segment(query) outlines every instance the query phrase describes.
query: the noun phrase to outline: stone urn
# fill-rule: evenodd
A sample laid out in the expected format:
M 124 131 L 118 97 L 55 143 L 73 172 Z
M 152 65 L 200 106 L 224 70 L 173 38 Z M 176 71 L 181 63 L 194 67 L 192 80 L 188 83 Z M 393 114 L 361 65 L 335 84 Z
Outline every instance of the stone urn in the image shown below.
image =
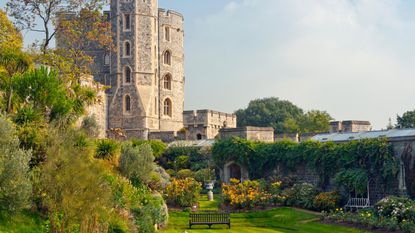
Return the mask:
M 205 189 L 209 190 L 208 191 L 208 201 L 214 201 L 213 191 L 211 190 L 213 190 L 215 181 L 206 181 L 205 184 Z

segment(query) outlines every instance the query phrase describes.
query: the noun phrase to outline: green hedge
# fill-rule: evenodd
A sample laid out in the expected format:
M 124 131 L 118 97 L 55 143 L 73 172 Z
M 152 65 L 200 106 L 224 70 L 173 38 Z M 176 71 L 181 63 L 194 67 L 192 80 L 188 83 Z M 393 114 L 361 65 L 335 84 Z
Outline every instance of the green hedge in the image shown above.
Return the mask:
M 233 139 L 220 140 L 215 143 L 212 149 L 212 155 L 216 165 L 220 167 L 228 161 L 235 161 L 239 164 L 247 167 L 251 179 L 260 179 L 271 175 L 276 166 L 289 171 L 293 171 L 299 167 L 305 165 L 319 176 L 321 189 L 326 187 L 331 177 L 335 177 L 338 184 L 348 184 L 348 189 L 354 188 L 358 192 L 363 192 L 362 187 L 366 187 L 366 180 L 375 180 L 385 188 L 389 181 L 396 177 L 398 170 L 398 160 L 393 156 L 392 147 L 385 138 L 359 140 L 343 143 L 308 141 L 300 143 L 296 143 L 291 141 L 284 141 L 272 143 L 254 142 L 239 138 L 231 138 Z M 354 177 L 359 177 L 360 182 L 353 181 Z M 351 175 L 356 172 L 359 174 Z

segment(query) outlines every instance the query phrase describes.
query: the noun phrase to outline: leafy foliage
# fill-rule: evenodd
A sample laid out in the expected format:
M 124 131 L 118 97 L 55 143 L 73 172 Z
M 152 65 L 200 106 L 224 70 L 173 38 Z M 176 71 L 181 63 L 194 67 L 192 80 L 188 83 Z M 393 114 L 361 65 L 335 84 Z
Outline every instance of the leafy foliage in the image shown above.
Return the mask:
M 377 215 L 383 217 L 396 219 L 399 223 L 404 222 L 410 222 L 415 223 L 415 201 L 408 198 L 402 197 L 389 196 L 389 197 L 384 198 L 377 203 L 374 208 Z
M 329 122 L 334 119 L 326 112 L 324 111 L 315 110 L 311 110 L 306 113 L 301 119 L 299 123 L 299 127 L 301 132 L 304 133 L 322 133 L 329 132 L 330 126 L 329 127 Z
M 336 207 L 338 207 L 340 200 L 340 194 L 337 192 L 324 192 L 320 193 L 315 197 L 313 201 L 313 205 L 314 209 L 321 211 L 331 211 L 335 210 Z
M 213 163 L 211 157 L 211 152 L 209 148 L 189 147 L 168 147 L 161 156 L 157 158 L 157 162 L 162 166 L 167 169 L 171 169 L 177 171 L 181 169 L 190 169 L 193 171 L 199 171 L 197 170 L 208 168 L 210 163 Z
M 165 198 L 168 204 L 175 206 L 184 207 L 192 207 L 197 201 L 199 197 L 201 189 L 202 189 L 201 184 L 192 178 L 188 178 L 184 179 L 173 179 L 171 183 L 166 187 L 165 194 Z
M 252 181 L 248 180 L 241 183 L 237 180 L 232 179 L 230 184 L 222 184 L 222 191 L 224 203 L 229 205 L 234 208 L 241 209 L 250 209 L 258 207 L 263 207 L 269 204 L 273 196 L 263 188 L 258 181 Z
M 386 139 L 369 139 L 339 144 L 308 141 L 300 143 L 285 141 L 270 143 L 254 142 L 238 138 L 231 138 L 233 139 L 220 140 L 213 145 L 212 152 L 213 159 L 218 167 L 229 161 L 234 161 L 239 164 L 247 167 L 250 177 L 254 179 L 258 179 L 272 175 L 275 168 L 290 170 L 306 165 L 319 175 L 321 188 L 325 188 L 330 178 L 338 175 L 338 179 L 344 181 L 348 180 L 351 182 L 337 182 L 341 185 L 347 184 L 345 188 L 351 188 L 357 191 L 362 191 L 362 187 L 366 187 L 368 179 L 376 181 L 385 188 L 390 181 L 395 177 L 398 171 L 398 161 L 393 155 L 391 146 Z M 359 177 L 358 181 L 352 179 Z
M 97 221 L 100 223 L 108 222 L 113 214 L 112 210 L 113 206 L 111 188 L 109 184 L 106 180 L 106 170 L 102 163 L 98 163 L 90 159 L 89 152 L 80 148 L 74 147 L 74 141 L 71 133 L 66 133 L 65 136 L 54 132 L 50 132 L 50 140 L 48 150 L 48 159 L 39 169 L 34 179 L 36 183 L 36 193 L 41 199 L 42 206 L 47 207 L 52 232 L 62 231 L 65 229 L 74 229 L 78 225 L 85 227 Z
M 285 202 L 286 204 L 290 206 L 294 206 L 308 209 L 312 209 L 314 205 L 314 200 L 318 192 L 317 191 L 316 187 L 315 187 L 311 184 L 305 183 L 301 183 L 303 184 L 296 184 L 291 188 L 284 190 L 282 195 L 286 197 Z
M 397 121 L 396 128 L 415 128 L 415 110 L 411 111 L 408 111 L 406 112 L 401 116 L 398 115 L 397 117 Z
M 116 141 L 109 139 L 102 139 L 97 142 L 96 152 L 95 154 L 95 158 L 105 159 L 107 160 L 111 160 L 115 158 L 118 155 L 119 147 L 118 143 Z
M 81 128 L 90 136 L 93 137 L 97 137 L 99 133 L 99 128 L 98 124 L 96 120 L 96 116 L 94 115 L 90 115 L 92 116 L 88 116 L 83 119 L 82 122 Z
M 133 181 L 133 183 L 141 182 L 147 185 L 151 180 L 151 175 L 155 168 L 154 161 L 154 157 L 150 145 L 146 144 L 135 146 L 129 143 L 123 145 L 121 150 L 120 165 L 120 170 L 123 175 Z
M 31 65 L 31 58 L 25 53 L 19 50 L 8 48 L 10 49 L 4 49 L 0 51 L 0 89 L 6 93 L 6 103 L 4 104 L 5 108 L 8 113 L 13 113 L 14 101 L 13 95 L 14 87 L 14 82 L 15 78 L 23 73 L 29 69 Z
M 272 97 L 272 98 L 257 99 L 250 102 L 247 108 L 238 110 L 234 113 L 238 116 L 238 126 L 249 126 L 272 127 L 274 128 L 276 133 L 295 133 L 299 132 L 303 133 L 314 132 L 316 133 L 321 132 L 328 132 L 329 128 L 329 121 L 333 119 L 331 117 L 326 111 L 312 110 L 305 114 L 301 108 L 288 101 Z
M 237 116 L 238 120 L 238 126 L 254 126 L 269 127 L 273 127 L 277 133 L 284 133 L 297 132 L 298 126 L 296 123 L 303 115 L 303 110 L 288 101 L 282 100 L 277 99 L 279 98 L 265 98 L 263 99 L 258 99 L 251 101 L 246 109 L 241 109 L 235 112 Z M 295 123 L 294 124 L 287 123 L 291 120 Z
M 18 50 L 22 48 L 23 46 L 23 39 L 21 33 L 16 29 L 12 23 L 7 17 L 6 13 L 2 10 L 0 10 L 0 52 L 4 50 L 5 49 L 13 49 Z
M 40 45 L 42 51 L 46 52 L 59 27 L 55 24 L 58 22 L 59 17 L 62 12 L 69 12 L 77 14 L 84 10 L 94 11 L 100 9 L 105 1 L 101 0 L 73 1 L 75 0 L 15 0 L 6 2 L 6 10 L 15 20 L 21 30 L 29 30 L 42 33 L 44 38 Z M 54 27 L 50 27 L 50 24 L 54 24 Z
M 16 132 L 11 122 L 10 122 L 4 117 L 0 115 L 0 215 L 4 213 L 8 214 L 16 212 L 28 206 L 29 204 L 29 198 L 31 195 L 31 187 L 29 165 L 29 161 L 31 157 L 30 151 L 26 151 L 19 148 L 19 141 L 17 137 Z
M 149 144 L 151 147 L 153 154 L 153 155 L 155 158 L 159 158 L 165 151 L 167 147 L 167 145 L 161 141 L 159 140 L 140 140 L 134 139 L 130 142 L 132 142 L 133 146 L 138 146 L 144 144 Z

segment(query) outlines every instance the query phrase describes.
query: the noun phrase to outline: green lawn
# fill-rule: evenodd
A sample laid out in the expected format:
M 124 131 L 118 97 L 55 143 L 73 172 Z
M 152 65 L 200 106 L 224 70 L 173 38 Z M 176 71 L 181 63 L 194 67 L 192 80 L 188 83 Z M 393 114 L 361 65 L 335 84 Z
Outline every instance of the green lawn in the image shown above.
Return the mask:
M 0 219 L 0 233 L 42 233 L 42 229 L 41 224 L 42 226 L 42 221 L 40 217 L 35 214 L 34 214 L 27 212 L 23 212 L 23 213 L 16 215 L 6 219 Z
M 363 233 L 364 231 L 334 225 L 330 225 L 319 223 L 317 219 L 319 215 L 300 211 L 287 207 L 283 207 L 267 211 L 243 213 L 231 214 L 231 228 L 229 231 L 226 226 L 214 225 L 210 231 L 207 226 L 194 226 L 192 230 L 188 229 L 188 213 L 175 211 L 170 212 L 169 225 L 168 229 L 161 232 L 165 233 L 181 233 L 185 231 L 189 233 L 220 233 L 224 232 L 228 233 L 232 232 L 239 233 L 278 233 L 282 232 L 315 233 Z M 217 202 L 209 202 L 205 201 L 206 197 L 202 197 L 200 204 L 201 209 L 213 209 L 217 208 Z

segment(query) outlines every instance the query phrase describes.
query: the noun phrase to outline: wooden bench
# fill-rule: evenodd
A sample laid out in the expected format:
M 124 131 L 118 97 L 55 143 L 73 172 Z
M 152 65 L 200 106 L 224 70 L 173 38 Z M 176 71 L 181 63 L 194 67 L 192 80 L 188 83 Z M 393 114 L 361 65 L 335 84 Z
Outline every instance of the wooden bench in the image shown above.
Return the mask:
M 369 198 L 350 198 L 347 203 L 344 207 L 347 211 L 347 208 L 350 208 L 350 210 L 353 210 L 354 207 L 356 210 L 365 208 L 369 208 L 370 206 L 370 202 Z
M 229 229 L 231 228 L 230 217 L 230 213 L 210 212 L 200 212 L 198 213 L 190 213 L 189 218 L 189 226 L 190 230 L 193 225 L 208 225 L 210 230 L 212 225 L 220 225 L 218 224 L 228 225 Z

